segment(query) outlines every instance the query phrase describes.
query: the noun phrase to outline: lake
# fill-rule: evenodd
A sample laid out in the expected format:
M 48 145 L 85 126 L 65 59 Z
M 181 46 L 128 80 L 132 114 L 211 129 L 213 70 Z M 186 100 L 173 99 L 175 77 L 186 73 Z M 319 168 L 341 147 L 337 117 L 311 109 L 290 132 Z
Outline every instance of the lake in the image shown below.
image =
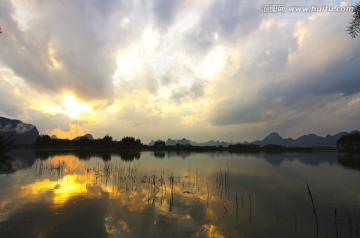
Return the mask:
M 54 153 L 23 151 L 14 151 L 0 159 L 0 237 L 7 237 L 360 237 L 360 156 L 331 153 L 256 153 L 239 154 L 224 152 L 194 153 L 186 152 L 132 152 L 115 154 L 99 153 L 91 154 L 83 152 L 58 154 Z

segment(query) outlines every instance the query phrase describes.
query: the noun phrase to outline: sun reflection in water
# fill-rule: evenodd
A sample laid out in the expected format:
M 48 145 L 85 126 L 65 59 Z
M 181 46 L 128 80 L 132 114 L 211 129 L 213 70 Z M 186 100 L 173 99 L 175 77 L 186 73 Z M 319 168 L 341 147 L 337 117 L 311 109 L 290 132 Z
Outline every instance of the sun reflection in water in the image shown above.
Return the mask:
M 28 185 L 22 187 L 21 190 L 24 197 L 32 196 L 33 197 L 41 197 L 48 198 L 50 193 L 54 194 L 53 195 L 53 201 L 54 205 L 62 205 L 72 197 L 78 195 L 83 194 L 87 192 L 85 181 L 85 177 L 80 175 L 72 174 L 74 175 L 66 175 L 61 179 L 57 181 L 53 181 L 48 179 L 44 179 Z
M 72 175 L 67 175 L 58 183 L 54 186 L 54 204 L 59 205 L 63 204 L 67 201 L 72 197 L 76 195 L 79 195 L 87 192 L 86 185 L 85 186 L 86 177 L 74 174 Z
M 23 186 L 21 190 L 24 197 L 31 197 L 35 199 L 44 199 L 56 207 L 62 207 L 75 196 L 82 196 L 86 199 L 92 197 L 101 198 L 104 193 L 112 201 L 116 201 L 117 206 L 125 207 L 127 212 L 135 214 L 141 214 L 152 208 L 156 210 L 157 216 L 153 218 L 152 229 L 157 230 L 159 225 L 169 225 L 174 228 L 187 227 L 183 232 L 219 237 L 224 237 L 219 230 L 211 221 L 215 221 L 223 212 L 221 197 L 216 196 L 217 190 L 214 184 L 209 187 L 207 180 L 208 176 L 200 175 L 197 169 L 189 168 L 176 174 L 171 171 L 143 171 L 133 164 L 105 162 L 98 160 L 92 162 L 80 160 L 72 155 L 63 155 L 52 157 L 45 161 L 38 161 L 35 167 L 38 180 L 31 184 Z M 111 208 L 104 221 L 104 228 L 109 235 L 131 233 L 137 225 L 127 224 L 128 220 L 120 217 L 116 218 L 112 212 L 116 208 Z M 206 223 L 198 224 L 197 220 L 199 215 L 207 218 Z M 213 205 L 217 202 L 221 205 Z

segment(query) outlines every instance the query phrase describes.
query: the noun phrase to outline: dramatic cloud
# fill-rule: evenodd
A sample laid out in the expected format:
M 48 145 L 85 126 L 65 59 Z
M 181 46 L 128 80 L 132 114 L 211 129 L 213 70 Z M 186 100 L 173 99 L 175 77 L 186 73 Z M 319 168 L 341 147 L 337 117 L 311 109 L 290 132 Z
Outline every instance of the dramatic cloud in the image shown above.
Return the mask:
M 187 137 L 198 140 L 220 139 L 238 141 L 260 138 L 275 130 L 286 136 L 294 136 L 312 132 L 323 134 L 359 129 L 357 121 L 360 116 L 360 83 L 359 79 L 360 47 L 358 39 L 352 39 L 345 30 L 352 12 L 291 12 L 287 9 L 282 13 L 263 13 L 264 4 L 285 4 L 281 1 L 222 0 L 178 1 L 163 0 L 149 1 L 125 1 L 119 0 L 82 2 L 65 0 L 59 1 L 0 1 L 0 23 L 2 31 L 0 35 L 0 116 L 17 118 L 36 125 L 42 133 L 55 134 L 61 137 L 74 137 L 83 133 L 92 133 L 96 138 L 109 134 L 118 139 L 127 135 L 137 136 L 145 140 Z M 336 2 L 334 6 L 353 5 L 353 1 Z M 326 4 L 321 1 L 308 1 L 305 6 Z M 299 5 L 297 1 L 289 1 L 286 6 Z

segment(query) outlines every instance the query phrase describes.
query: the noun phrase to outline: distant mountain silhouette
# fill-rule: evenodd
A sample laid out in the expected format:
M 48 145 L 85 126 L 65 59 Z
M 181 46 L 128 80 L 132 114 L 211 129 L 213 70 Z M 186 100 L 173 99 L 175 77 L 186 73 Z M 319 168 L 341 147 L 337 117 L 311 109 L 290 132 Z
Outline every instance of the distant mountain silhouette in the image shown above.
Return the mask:
M 182 139 L 172 139 L 168 138 L 165 142 L 165 145 L 168 146 L 185 145 L 192 145 L 193 142 L 184 138 Z M 149 144 L 151 146 L 153 146 L 154 145 L 156 141 L 152 140 Z
M 223 141 L 215 140 L 209 140 L 209 141 L 201 143 L 193 142 L 192 141 L 192 145 L 197 146 L 218 146 L 227 147 L 232 144 L 234 143 L 232 143 Z
M 165 142 L 166 146 L 186 145 L 197 146 L 219 146 L 226 147 L 233 143 L 231 143 L 223 141 L 218 141 L 212 140 L 205 142 L 198 142 L 189 140 L 185 138 L 181 139 L 172 139 L 168 138 Z M 155 141 L 153 140 L 148 144 L 152 147 L 155 143 Z
M 301 136 L 296 139 L 288 138 L 284 138 L 276 132 L 271 133 L 262 140 L 258 140 L 251 142 L 244 142 L 241 144 L 256 144 L 261 146 L 268 145 L 279 145 L 289 147 L 307 148 L 308 147 L 336 147 L 336 141 L 342 136 L 348 134 L 348 132 L 341 132 L 334 135 L 328 135 L 324 137 L 323 136 L 319 136 L 315 134 L 310 134 Z M 187 145 L 198 146 L 217 146 L 228 147 L 228 146 L 236 143 L 231 142 L 219 141 L 211 140 L 207 142 L 198 142 L 189 140 L 184 138 L 182 139 L 172 139 L 168 138 L 165 142 L 166 146 Z M 149 144 L 150 146 L 154 145 L 155 141 L 151 141 Z M 358 131 L 353 131 L 349 133 L 354 133 Z
M 73 139 L 74 140 L 78 140 L 82 137 L 84 137 L 88 139 L 89 140 L 93 140 L 94 139 L 92 135 L 90 134 L 86 134 L 82 136 L 79 136 Z
M 319 136 L 315 134 L 310 134 L 301 136 L 296 139 L 288 138 L 282 138 L 278 133 L 274 132 L 272 133 L 271 133 L 266 137 L 262 140 L 258 140 L 253 142 L 255 144 L 262 146 L 269 144 L 282 145 L 282 146 L 291 147 L 298 147 L 302 148 L 307 147 L 336 147 L 336 141 L 342 136 L 348 133 L 346 132 L 341 132 L 334 135 L 328 135 L 325 137 Z
M 1 117 L 0 118 L 0 136 L 7 138 L 9 138 L 13 140 L 14 144 L 30 144 L 34 142 L 37 138 L 39 135 L 39 133 L 37 129 L 34 125 L 30 124 L 26 124 L 19 120 L 15 120 L 7 118 Z
M 289 147 L 297 147 L 301 148 L 310 147 L 336 147 L 337 140 L 342 136 L 348 134 L 348 132 L 341 132 L 334 135 L 320 136 L 314 134 L 310 134 L 301 136 L 296 139 L 288 138 L 284 138 L 276 132 L 271 133 L 262 140 L 258 140 L 251 142 L 245 142 L 241 144 L 256 144 L 261 146 L 268 145 L 279 145 Z M 39 137 L 39 133 L 37 129 L 34 125 L 24 123 L 20 120 L 16 120 L 0 117 L 0 136 L 12 139 L 15 144 L 32 144 Z M 218 146 L 227 147 L 235 143 L 215 140 L 211 140 L 206 142 L 196 142 L 185 138 L 181 139 L 170 139 L 170 138 L 165 141 L 166 146 L 188 145 L 195 146 Z M 90 134 L 86 134 L 75 138 L 73 140 L 78 140 L 82 137 L 92 140 L 95 138 Z M 155 141 L 152 141 L 148 144 L 151 146 L 155 144 Z M 58 139 L 53 134 L 52 139 Z M 352 131 L 351 133 L 360 132 L 358 131 Z
M 281 145 L 285 146 L 285 144 L 291 143 L 293 140 L 289 138 L 290 139 L 283 139 L 278 133 L 274 132 L 272 133 L 271 133 L 261 141 L 260 140 L 252 142 L 254 143 L 252 144 L 258 144 L 262 146 L 262 145 L 271 144 Z
M 177 144 L 177 140 L 175 140 L 168 138 L 166 142 L 165 141 L 166 146 L 175 146 Z

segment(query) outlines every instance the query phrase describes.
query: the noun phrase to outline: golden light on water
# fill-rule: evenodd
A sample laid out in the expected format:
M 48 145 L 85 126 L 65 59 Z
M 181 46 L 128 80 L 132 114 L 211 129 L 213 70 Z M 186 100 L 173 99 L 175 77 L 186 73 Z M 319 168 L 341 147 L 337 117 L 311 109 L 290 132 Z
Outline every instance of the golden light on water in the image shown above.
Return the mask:
M 45 179 L 43 180 L 34 182 L 34 183 L 28 185 L 22 186 L 20 190 L 21 190 L 23 197 L 32 196 L 38 195 L 38 194 L 47 192 L 48 191 L 52 190 L 56 183 L 55 181 L 50 181 L 49 179 Z
M 85 176 L 77 175 L 78 174 L 75 174 L 71 175 L 67 175 L 58 183 L 54 186 L 54 204 L 58 205 L 62 205 L 72 197 L 87 192 L 86 184 L 86 180 Z
M 166 170 L 167 165 L 163 165 L 159 168 L 146 163 L 141 167 L 135 163 L 130 164 L 115 158 L 110 161 L 103 161 L 98 157 L 94 157 L 90 160 L 81 160 L 75 155 L 65 154 L 50 157 L 45 161 L 39 159 L 33 167 L 36 177 L 32 184 L 21 186 L 20 195 L 15 196 L 27 203 L 38 200 L 44 201 L 51 207 L 57 209 L 68 209 L 69 205 L 89 199 L 105 202 L 111 208 L 105 215 L 104 227 L 109 235 L 121 232 L 129 233 L 136 232 L 138 225 L 116 212 L 120 209 L 130 215 L 136 217 L 140 214 L 146 214 L 150 211 L 160 214 L 146 221 L 154 228 L 167 224 L 173 227 L 185 226 L 190 227 L 188 231 L 180 228 L 181 232 L 191 232 L 218 237 L 225 237 L 223 227 L 218 225 L 220 217 L 235 211 L 235 204 L 225 202 L 227 190 L 226 184 L 224 188 L 222 177 L 221 183 L 215 182 L 215 175 L 218 181 L 219 167 L 208 169 L 202 169 L 188 165 L 183 168 L 178 168 L 173 171 Z M 242 171 L 231 169 L 231 176 L 235 176 L 239 173 L 243 175 Z M 207 217 L 198 224 L 199 217 Z M 226 169 L 222 168 L 222 175 L 225 176 Z M 253 171 L 245 174 L 250 175 Z M 256 173 L 256 177 L 260 176 Z
M 39 197 L 46 196 L 49 192 L 54 194 L 52 199 L 54 205 L 62 205 L 66 202 L 72 197 L 77 195 L 82 194 L 87 192 L 85 180 L 87 179 L 83 176 L 74 174 L 72 175 L 66 175 L 61 179 L 57 181 L 53 181 L 48 179 L 46 179 L 21 187 L 22 195 L 25 197 L 31 196 L 35 197 Z
M 48 163 L 56 166 L 63 165 L 66 171 L 73 172 L 82 165 L 81 161 L 75 156 L 74 155 L 70 155 L 64 154 L 66 155 L 58 155 L 55 157 L 50 157 L 47 161 Z
M 88 199 L 96 199 L 109 203 L 110 211 L 106 214 L 104 226 L 108 234 L 115 234 L 119 232 L 132 233 L 138 226 L 133 224 L 127 219 L 121 216 L 119 217 L 115 211 L 122 209 L 128 213 L 133 215 L 145 213 L 153 209 L 160 215 L 149 220 L 153 227 L 160 226 L 165 223 L 175 227 L 179 224 L 190 227 L 192 232 L 199 233 L 210 236 L 223 237 L 222 227 L 216 224 L 219 216 L 224 215 L 226 210 L 233 211 L 234 206 L 229 203 L 224 203 L 224 197 L 219 197 L 220 187 L 209 179 L 215 175 L 218 169 L 203 170 L 188 166 L 184 169 L 180 169 L 176 171 L 167 171 L 147 165 L 145 170 L 135 164 L 131 165 L 120 160 L 104 161 L 96 157 L 90 160 L 79 160 L 76 155 L 64 154 L 50 157 L 45 161 L 39 159 L 33 167 L 37 179 L 31 183 L 20 187 L 17 197 L 27 203 L 38 200 L 46 202 L 51 207 L 58 209 L 67 209 L 68 205 Z M 208 219 L 199 223 L 194 223 L 199 217 L 203 216 Z

